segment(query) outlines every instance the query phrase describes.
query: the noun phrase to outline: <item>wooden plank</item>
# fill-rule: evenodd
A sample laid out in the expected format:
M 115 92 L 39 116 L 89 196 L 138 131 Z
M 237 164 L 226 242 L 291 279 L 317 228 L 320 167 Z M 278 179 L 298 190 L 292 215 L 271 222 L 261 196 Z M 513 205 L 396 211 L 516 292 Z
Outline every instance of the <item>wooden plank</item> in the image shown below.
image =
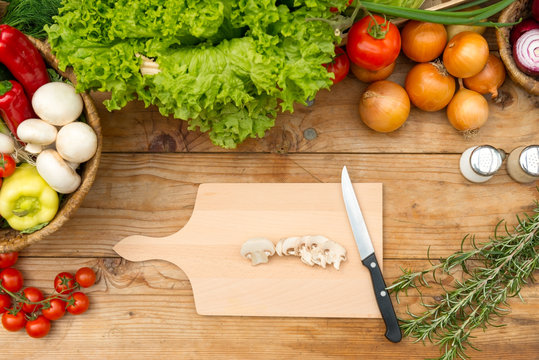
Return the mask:
M 18 265 L 25 276 L 27 285 L 37 286 L 45 290 L 52 288 L 52 279 L 57 272 L 63 270 L 73 271 L 82 265 L 97 268 L 98 283 L 87 291 L 91 304 L 87 313 L 77 316 L 69 315 L 53 323 L 50 334 L 42 340 L 29 339 L 25 332 L 11 333 L 2 330 L 4 351 L 14 358 L 34 359 L 79 357 L 84 358 L 115 359 L 126 357 L 137 359 L 153 358 L 158 354 L 159 358 L 206 359 L 250 359 L 275 358 L 298 359 L 355 359 L 359 358 L 386 359 L 422 359 L 440 354 L 436 346 L 416 344 L 406 338 L 400 344 L 392 344 L 382 336 L 385 328 L 381 319 L 336 319 L 199 316 L 195 312 L 192 294 L 180 270 L 166 262 L 158 261 L 131 263 L 115 259 L 60 259 L 55 259 L 23 257 Z M 539 339 L 536 334 L 539 317 L 539 299 L 536 287 L 525 287 L 523 293 L 526 303 L 510 298 L 511 313 L 500 321 L 507 327 L 475 331 L 476 338 L 473 343 L 483 351 L 469 351 L 473 359 L 533 359 L 539 349 Z M 411 296 L 395 307 L 401 315 L 407 306 L 417 304 L 418 298 Z M 414 262 L 420 267 L 424 262 Z
M 24 251 L 31 256 L 115 256 L 112 247 L 121 239 L 129 235 L 164 236 L 174 233 L 187 223 L 192 213 L 198 184 L 208 182 L 339 182 L 342 166 L 347 165 L 351 176 L 356 182 L 381 182 L 384 187 L 384 254 L 387 259 L 425 258 L 429 246 L 433 257 L 448 255 L 459 248 L 463 236 L 474 233 L 481 242 L 491 234 L 496 224 L 505 217 L 511 225 L 515 223 L 514 214 L 532 210 L 534 200 L 538 198 L 536 187 L 539 183 L 525 185 L 514 182 L 503 168 L 486 184 L 471 184 L 462 177 L 458 168 L 459 155 L 361 154 L 300 154 L 284 156 L 268 154 L 232 154 L 104 154 L 94 186 L 75 215 L 60 231 Z
M 269 131 L 263 139 L 249 139 L 234 152 L 266 152 L 279 153 L 302 152 L 362 152 L 375 153 L 380 152 L 403 153 L 460 153 L 469 146 L 476 144 L 490 144 L 508 151 L 521 144 L 539 143 L 539 97 L 532 96 L 507 79 L 501 89 L 504 99 L 500 104 L 489 100 L 489 119 L 477 136 L 471 139 L 464 137 L 449 124 L 444 110 L 428 114 L 412 106 L 409 118 L 400 130 L 387 134 L 376 133 L 365 126 L 359 118 L 357 107 L 359 97 L 367 85 L 350 74 L 345 80 L 328 90 L 320 91 L 311 107 L 297 105 L 294 114 L 284 113 L 278 116 L 275 127 Z M 155 107 L 145 109 L 143 103 L 134 101 L 121 111 L 108 112 L 101 104 L 98 108 L 102 120 L 105 152 L 222 152 L 226 151 L 211 144 L 206 135 L 198 132 L 188 131 L 186 122 L 161 116 Z M 413 63 L 401 55 L 398 59 L 398 65 L 389 79 L 401 85 Z M 492 49 L 495 42 L 493 29 L 489 29 L 486 34 Z M 107 94 L 95 93 L 94 98 L 99 105 L 106 98 Z

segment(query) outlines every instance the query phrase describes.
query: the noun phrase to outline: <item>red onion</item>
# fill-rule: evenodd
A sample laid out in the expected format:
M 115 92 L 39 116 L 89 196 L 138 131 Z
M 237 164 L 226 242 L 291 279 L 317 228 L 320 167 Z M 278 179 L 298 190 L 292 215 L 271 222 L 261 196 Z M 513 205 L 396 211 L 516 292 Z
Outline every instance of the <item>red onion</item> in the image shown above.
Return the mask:
M 513 56 L 518 67 L 524 72 L 530 75 L 539 75 L 539 29 L 533 29 L 522 34 L 513 45 Z
M 538 22 L 532 18 L 528 18 L 513 27 L 511 31 L 510 40 L 510 44 L 513 45 L 520 36 L 525 32 L 534 29 L 539 28 L 539 22 Z M 535 1 L 539 3 L 539 0 Z
M 532 15 L 535 19 L 535 20 L 539 21 L 539 0 L 534 0 L 532 4 Z

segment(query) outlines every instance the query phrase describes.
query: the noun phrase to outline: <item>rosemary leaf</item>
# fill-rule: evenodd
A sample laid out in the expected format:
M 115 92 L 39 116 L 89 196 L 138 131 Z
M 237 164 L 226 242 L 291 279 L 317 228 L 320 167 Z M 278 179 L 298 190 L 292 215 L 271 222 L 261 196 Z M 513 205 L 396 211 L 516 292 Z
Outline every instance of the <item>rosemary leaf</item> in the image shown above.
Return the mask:
M 509 310 L 507 299 L 517 296 L 522 299 L 520 292 L 523 286 L 534 282 L 534 272 L 539 269 L 539 204 L 536 200 L 532 215 L 517 216 L 517 225 L 510 229 L 505 221 L 500 221 L 495 227 L 493 233 L 485 243 L 479 245 L 474 236 L 465 235 L 460 250 L 445 258 L 441 258 L 438 263 L 431 262 L 432 266 L 419 272 L 408 269 L 402 269 L 403 274 L 388 288 L 397 296 L 403 291 L 406 295 L 409 289 L 415 289 L 421 297 L 420 305 L 424 308 L 421 313 L 414 313 L 407 308 L 408 319 L 400 319 L 404 335 L 423 342 L 428 341 L 440 346 L 441 354 L 438 360 L 470 359 L 467 353 L 468 348 L 476 349 L 471 342 L 473 329 L 480 328 L 484 330 L 489 326 L 499 327 L 505 324 L 495 324 L 493 320 L 508 314 Z M 427 274 L 441 287 L 443 294 L 436 303 L 425 303 L 420 287 L 431 287 L 427 281 Z M 457 271 L 462 272 L 464 279 L 452 278 Z M 470 250 L 463 249 L 465 240 L 472 246 Z M 442 280 L 452 277 L 450 283 Z

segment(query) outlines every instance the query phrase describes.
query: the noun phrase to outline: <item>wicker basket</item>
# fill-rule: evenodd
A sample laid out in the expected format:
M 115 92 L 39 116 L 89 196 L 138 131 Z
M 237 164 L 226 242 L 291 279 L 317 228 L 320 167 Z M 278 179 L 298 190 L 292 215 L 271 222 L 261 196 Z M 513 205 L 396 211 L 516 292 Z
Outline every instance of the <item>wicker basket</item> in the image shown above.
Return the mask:
M 517 66 L 512 55 L 512 48 L 509 42 L 511 27 L 501 27 L 496 30 L 496 35 L 500 56 L 512 80 L 524 88 L 529 93 L 535 95 L 539 95 L 539 81 L 521 71 Z M 531 4 L 532 0 L 516 0 L 509 6 L 502 11 L 499 17 L 498 21 L 504 23 L 517 21 L 521 18 L 525 18 L 530 14 Z
M 45 227 L 31 234 L 21 234 L 17 231 L 10 229 L 0 229 L 0 253 L 16 251 L 21 250 L 27 246 L 36 242 L 58 230 L 74 213 L 78 209 L 93 183 L 96 175 L 100 159 L 102 147 L 102 138 L 100 122 L 95 106 L 91 98 L 88 94 L 81 94 L 84 102 L 84 113 L 88 123 L 96 133 L 98 141 L 97 151 L 93 158 L 81 165 L 80 172 L 82 180 L 80 187 L 73 193 L 63 198 L 61 206 L 53 220 Z M 66 78 L 75 83 L 75 75 L 70 71 L 64 72 L 58 71 L 58 64 L 56 59 L 52 54 L 48 45 L 36 39 L 30 38 L 30 39 L 38 49 L 48 65 L 53 68 Z

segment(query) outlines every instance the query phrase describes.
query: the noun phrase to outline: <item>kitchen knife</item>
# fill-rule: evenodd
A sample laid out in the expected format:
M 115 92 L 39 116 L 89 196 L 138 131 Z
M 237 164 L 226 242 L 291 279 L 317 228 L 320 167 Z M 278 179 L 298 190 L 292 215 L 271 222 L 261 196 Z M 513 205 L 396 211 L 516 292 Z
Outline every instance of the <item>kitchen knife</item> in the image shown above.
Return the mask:
M 360 255 L 363 265 L 369 269 L 374 289 L 376 300 L 386 326 L 386 338 L 393 342 L 399 342 L 402 338 L 401 332 L 395 312 L 381 271 L 375 255 L 373 246 L 358 202 L 346 167 L 344 165 L 342 172 L 341 182 L 344 202 L 351 227 Z

